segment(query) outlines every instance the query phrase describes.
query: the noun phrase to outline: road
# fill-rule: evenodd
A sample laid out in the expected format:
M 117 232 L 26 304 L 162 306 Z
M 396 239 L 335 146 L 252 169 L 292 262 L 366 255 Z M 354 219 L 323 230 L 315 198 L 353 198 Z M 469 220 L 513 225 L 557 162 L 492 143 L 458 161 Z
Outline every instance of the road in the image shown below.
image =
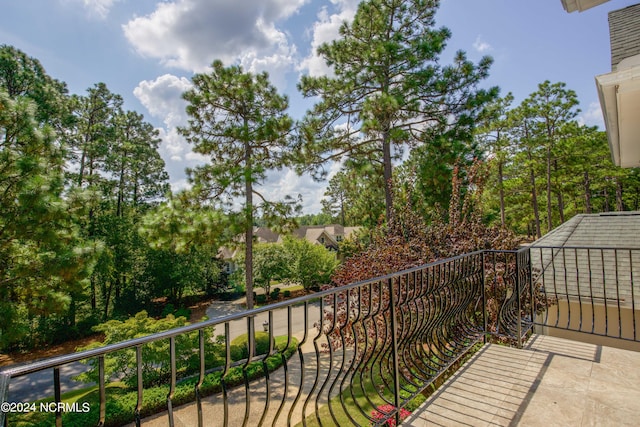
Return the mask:
M 8 402 L 32 402 L 54 395 L 53 378 L 53 370 L 51 369 L 12 379 L 10 384 Z M 73 381 L 74 377 L 87 370 L 88 366 L 79 362 L 75 362 L 64 366 L 60 370 L 61 389 L 62 393 L 85 388 L 89 384 Z M 240 301 L 230 302 L 216 301 L 207 310 L 207 315 L 210 320 L 241 312 L 245 310 Z M 273 318 L 274 336 L 287 335 L 288 325 L 287 309 L 273 310 Z M 292 307 L 291 333 L 295 334 L 304 331 L 304 305 Z M 246 318 L 229 323 L 231 340 L 236 337 L 247 332 L 247 323 Z M 311 329 L 320 317 L 320 303 L 309 304 L 307 327 Z M 254 321 L 256 330 L 263 330 L 263 324 L 268 318 L 268 313 L 264 312 L 256 316 Z M 224 326 L 220 325 L 216 329 L 214 335 L 224 334 Z

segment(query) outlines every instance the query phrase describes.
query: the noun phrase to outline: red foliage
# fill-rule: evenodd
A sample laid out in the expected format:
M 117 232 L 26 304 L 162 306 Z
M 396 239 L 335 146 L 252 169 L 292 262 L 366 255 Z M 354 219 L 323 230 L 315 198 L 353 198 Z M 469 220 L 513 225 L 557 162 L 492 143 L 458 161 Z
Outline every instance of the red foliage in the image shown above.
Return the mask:
M 387 415 L 396 409 L 394 405 L 388 404 L 384 404 L 386 405 L 381 405 L 372 411 L 372 416 L 374 421 L 372 425 L 376 424 L 376 422 L 383 420 Z M 401 421 L 407 418 L 412 413 L 402 407 L 399 412 Z M 387 420 L 385 424 L 392 427 L 396 425 L 395 417 Z
M 450 203 L 448 219 L 442 218 L 434 221 L 429 225 L 406 203 L 400 208 L 395 207 L 392 217 L 387 226 L 380 226 L 373 231 L 370 245 L 363 251 L 347 259 L 336 271 L 332 277 L 333 286 L 342 286 L 359 281 L 382 276 L 432 262 L 483 249 L 516 249 L 517 240 L 514 234 L 503 228 L 486 226 L 482 220 L 480 197 L 482 193 L 485 175 L 482 171 L 481 164 L 476 162 L 468 173 L 470 183 L 460 204 L 461 185 L 458 168 L 454 168 L 452 197 Z

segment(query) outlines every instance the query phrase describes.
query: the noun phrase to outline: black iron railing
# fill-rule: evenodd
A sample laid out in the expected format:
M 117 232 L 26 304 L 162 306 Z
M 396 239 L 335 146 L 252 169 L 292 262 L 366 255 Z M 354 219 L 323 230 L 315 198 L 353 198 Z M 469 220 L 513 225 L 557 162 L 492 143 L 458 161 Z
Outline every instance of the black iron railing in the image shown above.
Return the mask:
M 91 409 L 93 424 L 106 425 L 125 422 L 109 420 L 107 405 L 125 404 L 111 401 L 106 385 L 119 377 L 107 377 L 105 367 L 113 358 L 128 352 L 137 380 L 133 382 L 134 404 L 129 408 L 121 406 L 119 412 L 129 412 L 129 420 L 139 425 L 142 418 L 151 412 L 147 398 L 159 392 L 143 380 L 145 349 L 158 343 L 168 342 L 169 368 L 164 378 L 166 399 L 162 424 L 174 425 L 176 418 L 190 419 L 186 424 L 243 425 L 347 424 L 360 425 L 383 425 L 391 419 L 398 423 L 404 410 L 412 407 L 429 386 L 477 343 L 495 339 L 521 346 L 541 310 L 541 303 L 551 304 L 562 299 L 556 290 L 550 298 L 544 271 L 557 262 L 542 255 L 541 267 L 536 267 L 538 281 L 532 280 L 532 265 L 539 260 L 528 249 L 517 251 L 486 251 L 472 253 L 405 271 L 232 315 L 79 353 L 67 355 L 8 369 L 0 373 L 0 402 L 11 402 L 17 394 L 12 379 L 36 373 L 49 372 L 52 388 L 43 392 L 59 403 L 68 386 L 60 368 L 80 360 L 91 360 L 97 370 L 97 401 Z M 243 361 L 233 357 L 232 340 L 242 334 L 255 335 L 256 325 L 268 334 L 268 343 L 263 352 L 257 351 L 251 339 Z M 176 341 L 195 335 L 192 348 L 185 350 L 198 359 L 196 370 L 187 367 L 183 354 L 177 354 Z M 52 423 L 74 425 L 76 414 L 53 404 Z M 207 362 L 207 352 L 212 341 L 208 336 L 219 334 L 219 362 L 213 366 Z M 176 409 L 184 400 L 185 383 L 191 387 L 194 404 Z M 8 425 L 21 415 L 1 413 Z M 275 369 L 270 363 L 277 360 L 281 367 Z
M 531 247 L 530 254 L 534 281 L 538 286 L 539 292 L 538 305 L 547 308 L 535 318 L 535 324 L 544 327 L 602 336 L 631 341 L 639 341 L 638 330 L 640 319 L 640 277 L 640 248 L 546 247 Z

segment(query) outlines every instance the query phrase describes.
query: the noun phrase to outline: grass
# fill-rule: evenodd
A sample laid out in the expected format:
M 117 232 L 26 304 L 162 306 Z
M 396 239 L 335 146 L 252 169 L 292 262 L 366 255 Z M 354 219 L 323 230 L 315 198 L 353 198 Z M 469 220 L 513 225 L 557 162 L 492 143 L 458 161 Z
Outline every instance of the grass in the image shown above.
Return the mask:
M 342 403 L 339 395 L 335 396 L 328 405 L 321 406 L 318 411 L 318 417 L 325 422 L 334 418 L 337 425 L 354 425 L 354 420 L 357 425 L 371 425 L 371 422 L 367 416 L 371 417 L 374 409 L 379 406 L 387 403 L 380 395 L 379 389 L 376 389 L 376 384 L 382 384 L 382 378 L 374 368 L 374 379 L 358 382 L 358 386 L 351 386 L 342 391 Z M 476 344 L 462 357 L 448 369 L 435 379 L 424 391 L 409 402 L 405 408 L 413 412 L 468 360 L 481 348 L 483 344 Z M 319 427 L 315 413 L 305 418 L 305 425 L 309 427 Z M 393 401 L 393 396 L 389 390 L 383 390 L 386 400 Z M 401 397 L 405 399 L 411 396 L 406 392 L 401 392 Z M 304 424 L 300 422 L 294 427 L 300 427 Z

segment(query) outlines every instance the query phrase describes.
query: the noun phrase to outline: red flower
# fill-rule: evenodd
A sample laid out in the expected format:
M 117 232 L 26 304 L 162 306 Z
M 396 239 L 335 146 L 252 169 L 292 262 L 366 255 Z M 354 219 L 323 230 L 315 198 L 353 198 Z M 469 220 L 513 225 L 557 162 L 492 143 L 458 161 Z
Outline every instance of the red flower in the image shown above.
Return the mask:
M 378 421 L 382 420 L 397 408 L 390 404 L 384 404 L 386 405 L 381 405 L 372 411 L 373 423 L 374 424 Z M 407 418 L 412 413 L 402 407 L 399 412 L 401 421 Z M 395 421 L 395 417 L 386 420 L 386 425 L 392 427 L 396 427 Z

